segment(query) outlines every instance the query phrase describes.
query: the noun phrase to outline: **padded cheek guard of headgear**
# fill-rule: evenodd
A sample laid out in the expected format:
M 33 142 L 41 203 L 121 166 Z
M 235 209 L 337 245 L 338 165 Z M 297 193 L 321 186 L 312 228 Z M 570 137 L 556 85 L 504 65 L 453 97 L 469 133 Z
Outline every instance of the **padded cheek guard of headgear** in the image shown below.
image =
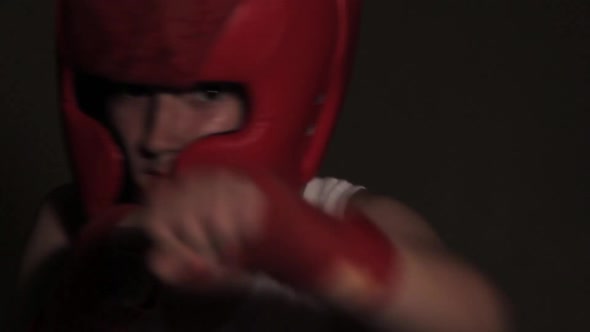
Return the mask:
M 199 162 L 222 162 L 266 169 L 278 175 L 295 188 L 301 188 L 317 171 L 341 106 L 348 79 L 352 52 L 356 40 L 361 0 L 121 0 L 114 2 L 99 0 L 61 0 L 58 13 L 58 39 L 61 99 L 67 137 L 74 169 L 88 213 L 92 215 L 115 203 L 122 186 L 124 169 L 122 152 L 104 126 L 81 110 L 75 96 L 75 73 L 82 72 L 121 82 L 178 88 L 189 88 L 198 82 L 221 81 L 241 83 L 248 93 L 249 110 L 247 124 L 239 131 L 231 134 L 208 137 L 186 147 L 177 160 L 176 171 L 185 172 Z

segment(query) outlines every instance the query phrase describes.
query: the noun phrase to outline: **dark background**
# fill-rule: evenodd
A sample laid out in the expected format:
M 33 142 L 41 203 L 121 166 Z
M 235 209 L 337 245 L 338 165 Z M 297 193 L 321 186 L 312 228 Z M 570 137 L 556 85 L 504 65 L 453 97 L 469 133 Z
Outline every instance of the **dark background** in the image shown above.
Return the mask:
M 515 321 L 519 331 L 590 331 L 587 317 L 590 276 L 587 205 L 589 124 L 590 4 L 587 0 L 536 1 L 485 0 L 467 1 L 366 0 L 359 49 L 349 96 L 323 169 L 323 174 L 347 178 L 372 190 L 397 197 L 425 215 L 449 246 L 489 275 L 507 295 L 513 305 Z M 56 103 L 52 1 L 2 0 L 0 4 L 0 191 L 0 246 L 1 260 L 0 312 L 4 315 L 11 304 L 14 276 L 36 209 L 46 191 L 70 179 Z

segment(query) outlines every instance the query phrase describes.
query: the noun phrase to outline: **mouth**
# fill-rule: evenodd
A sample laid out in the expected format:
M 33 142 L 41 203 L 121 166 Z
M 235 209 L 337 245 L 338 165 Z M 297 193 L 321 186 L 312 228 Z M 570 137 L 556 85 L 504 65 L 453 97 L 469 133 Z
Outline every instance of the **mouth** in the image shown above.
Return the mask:
M 165 177 L 169 176 L 170 172 L 165 170 L 159 169 L 146 169 L 142 172 L 145 174 L 151 177 Z

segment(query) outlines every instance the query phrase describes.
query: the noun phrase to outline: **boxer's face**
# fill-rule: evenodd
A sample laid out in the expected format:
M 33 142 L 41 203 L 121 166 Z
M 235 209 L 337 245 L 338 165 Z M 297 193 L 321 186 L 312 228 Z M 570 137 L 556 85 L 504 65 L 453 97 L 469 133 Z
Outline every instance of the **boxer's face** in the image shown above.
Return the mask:
M 107 101 L 108 115 L 112 126 L 125 150 L 132 179 L 140 191 L 144 191 L 152 184 L 170 175 L 175 160 L 181 151 L 191 143 L 206 136 L 234 131 L 240 128 L 244 120 L 244 102 L 241 95 L 232 90 L 225 89 L 223 84 L 207 84 L 190 91 L 172 92 L 159 92 L 133 91 L 118 93 L 109 97 Z

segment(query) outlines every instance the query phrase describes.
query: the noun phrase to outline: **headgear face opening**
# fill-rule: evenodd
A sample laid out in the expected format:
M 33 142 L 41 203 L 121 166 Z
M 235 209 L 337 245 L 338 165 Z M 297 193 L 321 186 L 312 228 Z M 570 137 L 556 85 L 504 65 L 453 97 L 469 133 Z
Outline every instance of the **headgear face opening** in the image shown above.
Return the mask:
M 61 102 L 71 158 L 87 212 L 91 215 L 115 203 L 124 181 L 124 155 L 104 126 L 81 110 L 76 97 L 75 74 L 81 72 L 120 82 L 186 89 L 200 82 L 234 82 L 242 85 L 248 94 L 249 119 L 242 129 L 232 134 L 208 137 L 188 146 L 176 160 L 176 172 L 184 172 L 200 162 L 218 162 L 269 170 L 296 188 L 301 188 L 317 171 L 341 106 L 348 79 L 354 45 L 356 40 L 361 0 L 119 0 L 115 3 L 102 0 L 61 0 L 58 13 L 58 38 Z

